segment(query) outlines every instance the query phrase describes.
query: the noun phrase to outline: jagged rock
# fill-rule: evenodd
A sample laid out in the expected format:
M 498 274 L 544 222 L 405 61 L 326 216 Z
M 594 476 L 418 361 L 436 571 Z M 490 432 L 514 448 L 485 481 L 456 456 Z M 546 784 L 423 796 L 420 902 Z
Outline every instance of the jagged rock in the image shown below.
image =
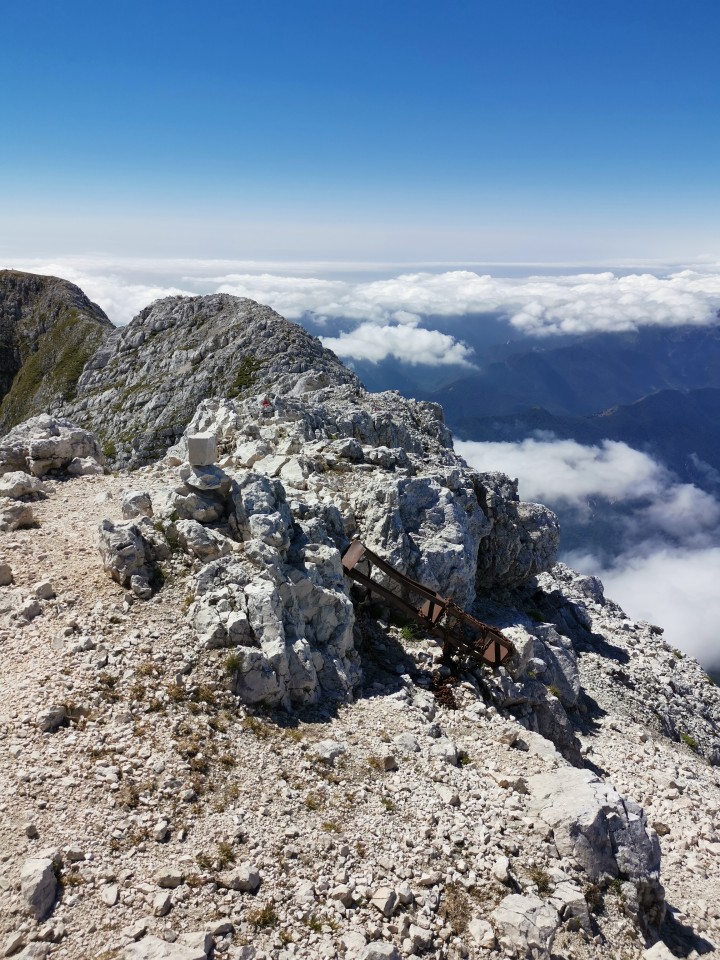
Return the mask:
M 278 551 L 258 540 L 246 541 L 244 558 L 225 557 L 207 565 L 199 572 L 196 589 L 197 601 L 189 612 L 199 637 L 209 646 L 235 645 L 234 691 L 247 703 L 288 706 L 316 702 L 321 694 L 335 698 L 346 698 L 358 681 L 359 674 L 353 636 L 354 610 L 343 589 L 339 554 L 335 548 L 321 544 L 297 544 L 295 564 L 285 563 Z
M 248 863 L 245 863 L 229 871 L 221 874 L 218 878 L 220 885 L 228 889 L 252 893 L 256 892 L 260 885 L 261 881 L 261 877 L 259 871 Z
M 589 934 L 593 930 L 587 902 L 583 890 L 573 883 L 565 881 L 556 885 L 548 901 L 558 912 L 562 920 L 566 922 L 573 928 L 581 927 Z
M 134 595 L 141 599 L 149 599 L 153 592 L 152 583 L 156 575 L 155 561 L 157 552 L 152 535 L 152 523 L 146 516 L 116 524 L 109 520 L 104 520 L 99 526 L 99 546 L 104 568 L 120 586 L 131 589 Z
M 34 514 L 31 506 L 25 502 L 12 500 L 4 497 L 0 497 L 0 532 L 8 532 L 18 529 L 31 527 L 34 523 Z
M 12 569 L 8 563 L 0 561 L 0 586 L 7 586 L 13 583 L 13 576 Z
M 66 469 L 68 474 L 75 476 L 83 476 L 102 475 L 104 472 L 103 468 L 96 460 L 91 457 L 75 457 L 68 465 Z
M 37 477 L 43 476 L 52 470 L 63 470 L 77 458 L 82 459 L 89 458 L 99 464 L 105 461 L 97 439 L 92 433 L 79 427 L 67 419 L 42 414 L 31 418 L 16 426 L 0 440 L 0 475 L 16 471 L 28 472 Z
M 47 486 L 39 478 L 32 476 L 25 472 L 19 470 L 6 473 L 0 477 L 0 497 L 4 497 L 14 499 L 34 495 L 45 494 L 47 490 Z
M 142 516 L 153 517 L 153 509 L 151 495 L 146 491 L 139 491 L 131 490 L 124 493 L 122 500 L 122 512 L 124 519 L 134 519 L 135 517 Z
M 632 801 L 621 797 L 615 789 L 588 770 L 567 769 L 560 778 L 552 774 L 538 774 L 528 779 L 531 813 L 547 827 L 561 856 L 572 858 L 593 881 L 607 882 L 611 878 L 619 877 L 631 881 L 637 890 L 641 920 L 658 926 L 664 915 L 664 891 L 659 881 L 660 851 L 657 837 L 650 829 L 642 808 Z
M 229 554 L 232 550 L 232 541 L 215 531 L 207 528 L 194 520 L 180 520 L 175 525 L 180 545 L 186 552 L 194 554 L 198 559 L 207 562 Z
M 42 919 L 50 910 L 54 903 L 57 894 L 58 884 L 51 858 L 30 858 L 23 864 L 20 874 L 22 896 L 26 905 L 37 921 Z
M 495 935 L 492 926 L 488 921 L 478 918 L 473 918 L 468 925 L 468 931 L 474 942 L 481 948 L 490 950 L 494 948 L 496 941 Z
M 513 894 L 504 898 L 498 907 L 492 911 L 491 919 L 497 931 L 500 946 L 514 956 L 522 958 L 548 958 L 558 925 L 558 915 L 556 910 L 533 894 L 519 895 Z
M 485 509 L 492 523 L 492 532 L 481 542 L 477 563 L 477 588 L 480 593 L 488 594 L 499 586 L 508 587 L 516 586 L 552 567 L 556 560 L 560 533 L 558 519 L 546 506 L 519 501 L 517 482 L 500 473 L 477 473 L 479 492 Z
M 31 942 L 18 954 L 16 955 L 15 960 L 46 960 L 51 948 L 50 944 L 41 942 Z
M 56 729 L 66 721 L 67 717 L 67 708 L 62 704 L 56 704 L 44 709 L 38 714 L 36 722 L 40 730 L 44 732 L 48 732 Z

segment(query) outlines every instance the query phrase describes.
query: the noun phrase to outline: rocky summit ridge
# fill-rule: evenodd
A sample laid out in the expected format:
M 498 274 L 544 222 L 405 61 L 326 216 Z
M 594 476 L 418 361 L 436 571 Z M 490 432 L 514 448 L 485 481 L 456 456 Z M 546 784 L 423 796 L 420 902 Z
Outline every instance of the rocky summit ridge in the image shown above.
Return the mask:
M 304 958 L 663 958 L 711 953 L 720 931 L 720 695 L 698 664 L 664 642 L 660 627 L 632 621 L 604 593 L 601 582 L 556 563 L 559 524 L 547 507 L 520 501 L 516 482 L 500 473 L 471 470 L 455 452 L 439 406 L 371 392 L 305 332 L 253 302 L 218 296 L 160 300 L 106 339 L 79 376 L 75 395 L 0 437 L 0 856 L 0 926 L 6 957 L 289 960 Z M 406 573 L 502 629 L 517 651 L 507 666 L 495 671 L 466 662 L 446 664 L 435 639 L 373 597 L 349 588 L 339 558 L 355 537 Z M 216 456 L 196 457 L 198 436 Z M 111 473 L 105 462 L 138 466 Z

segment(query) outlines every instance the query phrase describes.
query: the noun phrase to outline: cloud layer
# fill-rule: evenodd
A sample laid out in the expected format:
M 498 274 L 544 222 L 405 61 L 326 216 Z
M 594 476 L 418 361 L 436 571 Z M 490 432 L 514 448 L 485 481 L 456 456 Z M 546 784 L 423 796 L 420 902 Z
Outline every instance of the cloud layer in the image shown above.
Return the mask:
M 13 264 L 19 268 L 62 276 L 75 282 L 99 303 L 116 323 L 124 324 L 153 299 L 173 294 L 224 292 L 266 303 L 291 320 L 308 319 L 327 330 L 326 343 L 342 357 L 378 361 L 392 355 L 412 363 L 471 364 L 472 351 L 452 334 L 452 318 L 487 313 L 502 316 L 518 331 L 536 337 L 606 331 L 627 331 L 643 326 L 701 325 L 716 322 L 720 303 L 720 269 L 714 264 L 666 272 L 640 272 L 624 275 L 611 272 L 513 277 L 504 277 L 466 270 L 398 270 L 395 276 L 381 277 L 389 269 L 378 264 L 281 264 L 191 260 L 119 260 L 74 257 L 48 261 L 26 261 Z M 444 329 L 427 329 L 431 323 Z
M 575 524 L 589 518 L 591 498 L 603 498 L 609 510 L 620 505 L 620 538 L 612 558 L 603 558 L 591 551 L 569 553 L 562 558 L 578 570 L 600 576 L 608 594 L 631 616 L 664 626 L 667 640 L 710 666 L 720 664 L 720 646 L 717 639 L 720 620 L 720 546 L 720 502 L 694 485 L 679 483 L 664 465 L 623 443 L 608 440 L 593 447 L 545 436 L 516 443 L 457 442 L 456 449 L 470 464 L 481 470 L 500 470 L 518 478 L 522 499 L 539 500 L 558 510 Z

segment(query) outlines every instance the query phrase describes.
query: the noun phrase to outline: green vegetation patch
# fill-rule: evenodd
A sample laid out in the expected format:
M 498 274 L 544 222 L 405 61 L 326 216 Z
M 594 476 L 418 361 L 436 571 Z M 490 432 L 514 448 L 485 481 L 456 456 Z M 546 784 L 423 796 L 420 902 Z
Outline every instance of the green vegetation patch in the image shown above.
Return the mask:
M 263 366 L 262 362 L 251 356 L 244 356 L 240 361 L 236 370 L 228 392 L 229 397 L 236 397 L 248 389 L 255 383 L 256 375 Z
M 60 400 L 69 401 L 75 398 L 78 381 L 86 364 L 103 340 L 107 332 L 106 328 L 91 320 L 80 316 L 76 311 L 71 311 L 39 338 L 36 350 L 27 355 L 0 407 L 0 430 L 7 430 L 31 416 L 43 411 L 54 401 Z

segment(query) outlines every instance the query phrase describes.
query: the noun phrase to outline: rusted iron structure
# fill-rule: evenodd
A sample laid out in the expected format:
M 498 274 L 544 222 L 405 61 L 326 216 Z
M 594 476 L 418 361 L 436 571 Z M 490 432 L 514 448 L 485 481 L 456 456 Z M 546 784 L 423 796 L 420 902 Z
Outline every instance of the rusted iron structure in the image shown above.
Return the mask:
M 342 561 L 345 574 L 356 582 L 384 598 L 395 607 L 436 635 L 443 641 L 443 658 L 448 661 L 454 655 L 464 656 L 477 663 L 497 667 L 503 664 L 514 652 L 513 644 L 497 629 L 472 617 L 451 600 L 401 573 L 369 549 L 360 540 L 354 540 L 343 554 Z M 394 592 L 386 586 L 372 579 L 373 566 L 401 588 L 402 596 Z M 414 605 L 409 598 L 413 595 L 423 598 L 425 602 L 420 606 Z M 364 573 L 357 568 L 362 561 L 368 565 L 368 572 Z

